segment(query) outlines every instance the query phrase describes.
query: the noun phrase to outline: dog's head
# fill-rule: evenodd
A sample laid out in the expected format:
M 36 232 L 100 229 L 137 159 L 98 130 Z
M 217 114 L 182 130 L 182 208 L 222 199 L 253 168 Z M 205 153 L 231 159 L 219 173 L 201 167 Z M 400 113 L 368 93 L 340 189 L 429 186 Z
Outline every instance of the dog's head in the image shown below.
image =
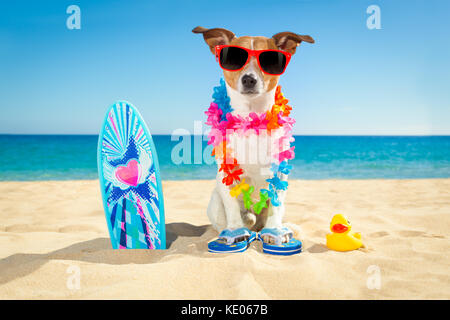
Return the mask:
M 270 38 L 260 36 L 254 37 L 248 36 L 236 37 L 234 33 L 226 29 L 220 28 L 207 29 L 199 26 L 193 29 L 192 32 L 203 34 L 204 39 L 213 54 L 217 56 L 216 50 L 217 46 L 227 45 L 236 46 L 253 50 L 280 50 L 287 53 L 288 58 L 296 52 L 296 49 L 302 41 L 314 43 L 314 39 L 307 35 L 300 35 L 290 32 L 282 32 L 276 34 Z M 223 70 L 225 80 L 229 86 L 241 94 L 255 96 L 270 91 L 276 87 L 279 79 L 279 75 L 270 74 L 262 71 L 260 65 L 257 60 L 256 56 L 251 56 L 243 68 L 236 71 Z

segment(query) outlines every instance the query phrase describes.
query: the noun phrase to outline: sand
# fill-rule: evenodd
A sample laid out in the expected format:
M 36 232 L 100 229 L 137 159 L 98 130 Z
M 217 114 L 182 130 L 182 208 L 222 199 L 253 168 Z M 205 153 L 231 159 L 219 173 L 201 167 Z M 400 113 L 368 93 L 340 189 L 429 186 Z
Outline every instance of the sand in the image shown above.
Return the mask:
M 218 236 L 208 221 L 205 210 L 215 181 L 168 181 L 164 183 L 168 243 L 169 249 L 162 251 L 136 250 L 111 250 L 97 181 L 0 182 L 0 299 L 101 299 L 105 298 L 148 299 L 450 299 L 450 179 L 431 180 L 361 180 L 291 181 L 287 201 L 286 222 L 304 242 L 304 253 L 286 258 L 262 254 L 261 243 L 255 243 L 244 253 L 219 255 L 207 253 L 207 242 Z M 354 231 L 360 231 L 367 248 L 345 253 L 330 251 L 324 246 L 330 220 L 334 213 L 343 213 L 351 220 Z

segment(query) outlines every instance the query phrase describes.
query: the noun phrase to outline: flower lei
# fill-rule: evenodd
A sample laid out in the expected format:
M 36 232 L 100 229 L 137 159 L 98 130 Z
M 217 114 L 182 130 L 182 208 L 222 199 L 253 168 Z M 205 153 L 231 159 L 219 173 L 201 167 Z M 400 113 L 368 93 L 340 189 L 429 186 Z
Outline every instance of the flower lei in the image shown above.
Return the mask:
M 287 160 L 293 159 L 295 155 L 294 151 L 295 147 L 290 147 L 286 150 L 280 149 L 271 165 L 272 177 L 266 180 L 268 184 L 268 189 L 263 189 L 259 191 L 260 200 L 255 203 L 251 197 L 256 188 L 245 183 L 245 179 L 240 180 L 244 172 L 235 158 L 231 156 L 232 152 L 231 148 L 227 146 L 227 130 L 233 130 L 245 135 L 249 132 L 254 132 L 258 135 L 265 130 L 270 135 L 273 129 L 284 128 L 284 134 L 279 138 L 278 146 L 283 146 L 286 141 L 290 143 L 294 141 L 291 130 L 295 120 L 289 117 L 292 107 L 287 105 L 288 101 L 281 92 L 281 86 L 276 87 L 275 102 L 270 111 L 259 114 L 252 112 L 246 117 L 231 114 L 233 110 L 230 104 L 230 99 L 227 94 L 224 78 L 221 78 L 219 86 L 214 87 L 214 92 L 212 96 L 214 100 L 206 112 L 207 118 L 206 124 L 211 127 L 208 144 L 213 145 L 212 154 L 220 164 L 219 170 L 225 174 L 221 182 L 228 186 L 237 183 L 230 191 L 230 196 L 237 197 L 242 193 L 245 208 L 249 210 L 253 209 L 256 214 L 260 214 L 261 210 L 268 207 L 267 202 L 269 198 L 273 206 L 280 206 L 277 190 L 287 190 L 288 182 L 280 179 L 281 174 L 289 175 L 292 166 L 287 164 Z

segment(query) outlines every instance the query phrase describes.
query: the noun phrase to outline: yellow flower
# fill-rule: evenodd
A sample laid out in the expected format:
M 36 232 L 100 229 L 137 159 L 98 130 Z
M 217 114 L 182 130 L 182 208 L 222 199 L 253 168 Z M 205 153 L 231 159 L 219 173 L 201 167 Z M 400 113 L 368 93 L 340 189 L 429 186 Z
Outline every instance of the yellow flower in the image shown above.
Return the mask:
M 230 190 L 230 195 L 233 197 L 238 197 L 241 193 L 242 191 L 246 191 L 250 188 L 249 184 L 245 183 L 245 179 L 242 179 L 242 181 Z

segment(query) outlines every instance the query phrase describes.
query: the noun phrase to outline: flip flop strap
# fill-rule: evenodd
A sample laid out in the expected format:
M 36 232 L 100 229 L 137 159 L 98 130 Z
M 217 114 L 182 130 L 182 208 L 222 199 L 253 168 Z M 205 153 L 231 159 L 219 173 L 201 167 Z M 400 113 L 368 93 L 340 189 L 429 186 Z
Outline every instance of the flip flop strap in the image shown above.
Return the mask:
M 290 240 L 293 236 L 293 232 L 290 229 L 286 227 L 281 227 L 283 228 L 265 228 L 261 230 L 260 235 L 261 241 L 263 237 L 264 236 L 268 236 L 273 239 L 276 245 L 280 245 L 283 243 L 282 238 L 287 235 L 288 235 Z
M 229 229 L 225 229 L 219 234 L 219 238 L 222 239 L 226 240 L 227 245 L 231 245 L 231 244 L 235 243 L 237 238 L 248 236 L 249 238 L 251 234 L 249 229 L 244 227 L 242 228 L 235 229 L 233 230 Z

